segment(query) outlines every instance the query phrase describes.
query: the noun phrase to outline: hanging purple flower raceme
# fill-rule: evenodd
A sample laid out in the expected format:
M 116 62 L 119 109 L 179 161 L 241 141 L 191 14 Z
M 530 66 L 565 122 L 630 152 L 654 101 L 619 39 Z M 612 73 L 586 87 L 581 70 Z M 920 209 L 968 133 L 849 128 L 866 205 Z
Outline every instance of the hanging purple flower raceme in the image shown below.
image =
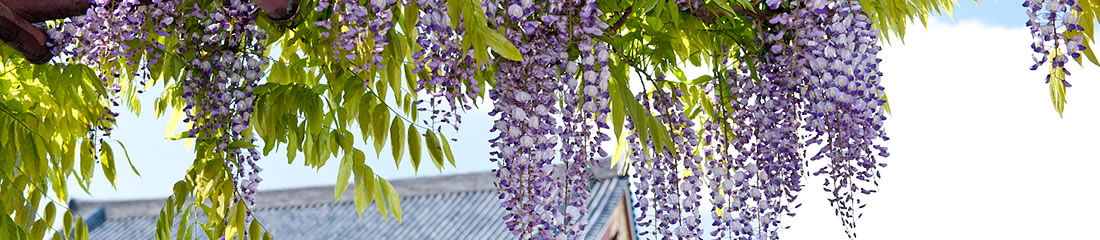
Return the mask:
M 161 9 L 171 10 L 175 6 L 158 0 L 152 3 L 156 8 L 140 7 L 141 3 L 136 0 L 125 0 L 118 2 L 92 0 L 84 15 L 35 25 L 44 29 L 51 39 L 47 43 L 55 57 L 54 63 L 75 62 L 86 65 L 93 69 L 107 92 L 100 97 L 107 99 L 108 107 L 104 109 L 105 114 L 99 119 L 102 123 L 90 124 L 89 131 L 90 149 L 95 148 L 106 138 L 110 137 L 112 129 L 108 123 L 113 123 L 119 114 L 110 108 L 120 106 L 123 84 L 120 80 L 128 78 L 139 80 L 136 93 L 142 93 L 146 82 L 152 77 L 148 67 L 162 57 L 163 45 L 149 40 L 145 26 L 147 18 L 159 22 L 166 14 Z M 123 67 L 114 64 L 124 59 L 126 65 L 136 67 L 133 71 L 125 71 Z M 144 55 L 147 62 L 139 63 Z M 100 154 L 91 154 L 97 158 Z
M 330 31 L 320 33 L 325 37 L 329 37 L 330 32 L 337 34 L 337 38 L 332 49 L 333 55 L 340 59 L 353 62 L 360 57 L 366 60 L 360 62 L 355 62 L 351 72 L 367 70 L 373 67 L 380 69 L 384 68 L 382 53 L 388 43 L 386 35 L 393 26 L 391 9 L 397 0 L 370 0 L 370 7 L 361 5 L 355 0 L 320 0 L 314 11 L 323 12 L 331 8 L 333 16 L 322 21 L 313 23 Z M 370 82 L 365 80 L 364 86 Z
M 494 108 L 489 114 L 498 118 L 492 130 L 498 134 L 496 138 L 490 140 L 493 151 L 491 160 L 499 166 L 494 171 L 499 180 L 497 184 L 501 192 L 502 205 L 508 213 L 504 218 L 509 231 L 520 238 L 547 239 L 560 235 L 561 225 L 565 220 L 563 213 L 562 184 L 556 179 L 553 161 L 558 153 L 556 148 L 561 131 L 557 118 L 553 115 L 559 114 L 557 94 L 562 90 L 563 76 L 561 68 L 568 58 L 566 53 L 567 38 L 547 28 L 555 26 L 553 21 L 537 24 L 541 20 L 548 20 L 558 16 L 557 12 L 531 5 L 530 0 L 515 1 L 485 2 L 489 13 L 499 9 L 505 14 L 491 14 L 488 19 L 502 26 L 504 22 L 519 23 L 519 28 L 503 29 L 503 34 L 514 43 L 525 59 L 521 62 L 498 59 L 497 85 L 489 92 L 489 96 L 494 102 Z
M 862 216 L 859 212 L 865 205 L 861 196 L 875 192 L 880 167 L 886 166 L 877 159 L 889 155 L 882 143 L 889 139 L 884 133 L 885 109 L 884 88 L 880 85 L 882 73 L 878 69 L 879 59 L 876 55 L 881 48 L 878 44 L 879 31 L 874 28 L 858 2 L 842 1 L 824 3 L 812 2 L 791 2 L 797 9 L 788 15 L 779 16 L 771 21 L 791 27 L 794 47 L 775 44 L 771 51 L 783 54 L 776 54 L 778 63 L 795 62 L 791 73 L 805 85 L 800 94 L 805 100 L 801 102 L 803 129 L 810 134 L 802 144 L 821 147 L 809 159 L 825 159 L 829 160 L 813 175 L 826 174 L 825 190 L 831 194 L 828 200 L 835 209 L 850 237 L 855 237 L 855 220 Z M 787 60 L 786 55 L 794 59 Z
M 594 1 L 567 1 L 561 6 L 562 15 L 579 18 L 577 22 L 570 20 L 567 28 L 557 30 L 570 30 L 580 53 L 575 61 L 568 62 L 562 66 L 564 88 L 561 92 L 563 111 L 562 115 L 563 129 L 561 134 L 562 146 L 562 161 L 566 167 L 562 193 L 565 204 L 565 218 L 560 231 L 569 238 L 574 238 L 585 230 L 587 222 L 582 220 L 587 214 L 585 207 L 590 196 L 589 182 L 592 177 L 588 169 L 601 167 L 601 163 L 593 160 L 599 157 L 607 157 L 607 153 L 601 145 L 612 138 L 605 132 L 610 128 L 607 124 L 607 115 L 610 111 L 608 87 L 610 76 L 607 66 L 609 51 L 606 43 L 596 40 L 595 36 L 601 35 L 608 26 L 599 19 L 601 13 Z
M 1051 70 L 1045 80 L 1048 84 L 1052 79 L 1060 82 L 1067 87 L 1071 86 L 1066 79 L 1070 74 L 1064 66 L 1072 59 L 1080 59 L 1081 53 L 1088 49 L 1084 45 L 1084 34 L 1078 34 L 1085 30 L 1079 23 L 1080 18 L 1078 15 L 1084 10 L 1075 0 L 1025 0 L 1022 5 L 1025 9 L 1029 18 L 1025 24 L 1030 30 L 1033 40 L 1031 47 L 1034 52 L 1032 57 L 1035 63 L 1030 69 L 1035 70 L 1044 65 L 1047 61 L 1051 62 Z M 1067 37 L 1067 33 L 1079 33 Z
M 373 34 L 374 46 L 372 60 L 378 69 L 382 69 L 386 67 L 382 64 L 383 59 L 382 55 L 384 48 L 388 43 L 386 34 L 393 27 L 391 7 L 396 4 L 397 0 L 371 0 L 371 9 L 375 18 L 370 20 L 368 24 Z
M 423 121 L 430 126 L 436 123 L 450 124 L 457 130 L 462 118 L 458 111 L 473 109 L 469 102 L 481 93 L 478 80 L 473 77 L 474 73 L 485 68 L 477 65 L 472 48 L 462 49 L 460 44 L 465 33 L 464 25 L 460 23 L 451 23 L 447 13 L 447 2 L 442 0 L 417 0 L 420 11 L 415 28 L 420 33 L 416 42 L 420 47 L 419 51 L 413 53 L 414 65 L 413 74 L 425 72 L 426 77 L 417 79 L 417 86 L 413 91 L 426 93 L 430 96 L 427 100 L 427 107 L 420 107 L 420 111 L 431 111 L 431 116 Z M 424 100 L 417 100 L 416 105 L 422 106 Z
M 700 131 L 701 145 L 701 154 L 704 161 L 702 170 L 706 173 L 705 178 L 706 186 L 710 191 L 708 199 L 712 206 L 711 215 L 713 230 L 709 231 L 710 236 L 720 240 L 734 235 L 729 228 L 737 221 L 735 217 L 736 212 L 731 209 L 731 197 L 734 192 L 733 184 L 730 172 L 733 168 L 731 164 L 733 160 L 730 148 L 731 142 L 741 138 L 730 138 L 728 124 L 733 124 L 725 111 L 726 107 L 714 107 L 715 116 L 706 119 L 703 123 Z M 719 78 L 714 78 L 704 86 L 703 92 L 707 93 L 713 103 L 722 105 L 726 98 L 721 93 L 727 89 Z
M 693 239 L 702 237 L 700 203 L 703 197 L 699 194 L 704 186 L 703 180 L 704 174 L 699 166 L 703 162 L 702 157 L 694 153 L 700 141 L 695 129 L 695 124 L 684 111 L 684 103 L 680 100 L 684 94 L 680 88 L 669 86 L 668 92 L 658 91 L 654 92 L 654 108 L 655 118 L 663 122 L 668 129 L 672 145 L 664 147 L 669 149 L 654 149 L 658 152 L 664 153 L 670 161 L 666 174 L 669 181 L 669 191 L 675 191 L 677 196 L 674 200 L 678 210 L 679 224 L 673 233 L 677 239 Z
M 727 79 L 735 110 L 731 115 L 738 121 L 731 126 L 739 138 L 730 144 L 739 153 L 734 159 L 733 185 L 737 188 L 731 210 L 740 213 L 741 217 L 735 224 L 739 230 L 735 235 L 765 239 L 777 239 L 779 230 L 785 227 L 780 223 L 783 215 L 793 215 L 791 204 L 795 201 L 801 188 L 804 162 L 800 152 L 802 148 L 797 131 L 800 125 L 798 92 L 803 83 L 791 74 L 789 53 L 776 48 L 764 55 L 757 67 L 762 79 L 758 82 L 753 79 L 743 70 L 731 70 Z
M 692 153 L 698 142 L 690 120 L 684 121 L 683 105 L 679 100 L 680 94 L 677 89 L 670 92 L 654 91 L 650 98 L 643 92 L 636 96 L 640 104 L 656 116 L 651 119 L 647 117 L 642 119 L 627 118 L 627 126 L 630 131 L 634 131 L 628 139 L 631 144 L 632 172 L 635 197 L 639 200 L 635 207 L 641 211 L 637 220 L 640 227 L 652 228 L 654 232 L 640 232 L 642 236 L 653 234 L 655 238 L 668 239 L 697 238 L 701 236 L 699 205 L 698 189 L 702 186 L 700 169 L 694 165 L 703 160 Z M 644 144 L 635 132 L 640 129 L 654 132 L 656 127 L 672 126 L 666 130 L 674 141 L 672 145 L 657 145 L 651 133 Z M 663 76 L 658 74 L 658 82 L 663 82 Z M 653 209 L 653 216 L 648 215 L 648 209 Z M 688 173 L 680 175 L 687 168 Z
M 257 186 L 262 180 L 258 173 L 263 170 L 256 163 L 262 155 L 254 146 L 250 125 L 255 97 L 252 92 L 263 76 L 263 70 L 268 63 L 264 43 L 267 34 L 254 23 L 253 14 L 256 10 L 255 5 L 237 0 L 232 0 L 224 5 L 217 5 L 206 15 L 196 10 L 181 17 L 180 21 L 191 26 L 204 26 L 201 33 L 181 34 L 180 53 L 190 54 L 181 57 L 192 59 L 184 68 L 185 72 L 181 82 L 182 95 L 185 105 L 183 111 L 186 115 L 184 122 L 192 124 L 187 136 L 211 147 L 215 154 L 222 154 L 231 161 L 225 162 L 233 177 L 233 182 L 241 193 L 236 200 L 244 204 L 253 205 Z M 249 212 L 246 221 L 251 221 L 253 213 Z
M 555 147 L 559 141 L 556 120 L 552 115 L 557 113 L 556 100 L 553 93 L 559 89 L 554 69 L 540 67 L 540 57 L 529 55 L 524 62 L 500 62 L 500 71 L 497 75 L 498 85 L 488 93 L 494 101 L 494 109 L 489 114 L 497 117 L 492 132 L 498 133 L 497 137 L 490 139 L 491 145 L 496 151 L 491 152 L 493 162 L 497 163 L 498 167 L 494 172 L 500 180 L 497 184 L 501 192 L 502 206 L 509 212 L 505 217 L 508 228 L 513 234 L 526 238 L 548 238 L 555 235 L 553 230 L 559 220 L 561 202 L 557 195 L 559 186 L 552 176 L 554 172 L 552 162 L 556 154 Z M 543 57 L 541 60 L 549 60 L 554 57 Z
M 625 127 L 629 132 L 627 139 L 630 149 L 629 153 L 630 167 L 628 172 L 631 179 L 630 183 L 634 193 L 635 203 L 632 207 L 637 211 L 637 217 L 634 219 L 639 229 L 639 236 L 644 237 L 652 235 L 669 237 L 668 231 L 661 231 L 660 227 L 661 221 L 656 216 L 661 213 L 657 209 L 662 205 L 658 197 L 660 188 L 656 185 L 662 183 L 663 175 L 656 166 L 656 159 L 649 151 L 654 148 L 651 138 L 647 138 L 644 143 L 636 131 L 640 128 L 648 128 L 646 121 L 626 117 Z M 643 92 L 635 96 L 641 106 L 650 106 L 648 98 Z
M 493 130 L 499 132 L 498 138 L 491 141 L 498 151 L 494 153 L 504 206 L 511 212 L 506 218 L 510 230 L 521 238 L 537 238 L 542 239 L 556 237 L 575 238 L 586 232 L 584 218 L 590 190 L 591 173 L 587 170 L 600 164 L 592 159 L 608 155 L 601 144 L 611 138 L 605 132 L 609 127 L 606 122 L 609 111 L 607 86 L 611 76 L 606 67 L 610 52 L 607 45 L 595 39 L 609 26 L 598 18 L 602 15 L 594 1 L 573 0 L 538 3 L 528 0 L 483 2 L 490 20 L 500 26 L 515 26 L 502 31 L 515 44 L 525 59 L 521 62 L 502 60 L 498 61 L 497 85 L 489 94 L 495 100 L 492 115 L 499 117 Z M 527 137 L 533 138 L 535 143 L 541 144 L 533 150 L 523 150 Z M 552 167 L 554 157 L 560 152 L 564 169 Z M 571 60 L 568 47 L 575 43 L 581 53 Z M 555 149 L 556 144 L 543 143 L 546 138 L 561 143 L 561 149 Z M 559 113 L 558 103 L 563 107 Z

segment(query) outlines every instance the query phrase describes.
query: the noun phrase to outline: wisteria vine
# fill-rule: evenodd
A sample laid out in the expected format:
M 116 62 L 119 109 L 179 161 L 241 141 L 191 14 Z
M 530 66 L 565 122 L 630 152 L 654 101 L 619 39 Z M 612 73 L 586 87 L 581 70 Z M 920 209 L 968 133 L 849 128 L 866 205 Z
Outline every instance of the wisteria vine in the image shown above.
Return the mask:
M 613 27 L 603 21 L 607 16 L 595 0 L 513 0 L 463 1 L 464 7 L 480 7 L 488 22 L 483 27 L 453 16 L 454 0 L 372 1 L 318 0 L 305 24 L 315 28 L 324 41 L 332 41 L 332 47 L 301 50 L 326 49 L 324 59 L 340 63 L 355 74 L 399 67 L 384 65 L 392 60 L 409 64 L 416 80 L 409 80 L 410 90 L 428 97 L 414 102 L 419 111 L 432 113 L 425 125 L 448 124 L 457 129 L 465 112 L 488 85 L 493 108 L 491 156 L 507 229 L 522 239 L 579 238 L 589 233 L 586 218 L 594 168 L 605 167 L 598 159 L 607 157 L 613 99 L 621 97 L 638 104 L 625 122 L 626 159 L 641 236 L 665 239 L 731 238 L 738 239 L 777 239 L 787 226 L 782 219 L 793 216 L 808 175 L 824 175 L 824 189 L 850 237 L 856 238 L 854 230 L 867 194 L 874 193 L 887 150 L 884 144 L 885 98 L 878 66 L 879 34 L 857 0 L 766 0 L 760 12 L 745 15 L 755 35 L 751 44 L 736 47 L 724 46 L 712 78 L 690 86 L 667 78 L 663 71 L 642 73 L 643 91 L 613 94 L 612 84 L 631 79 L 612 79 L 613 63 L 637 64 L 609 44 L 623 20 Z M 94 67 L 117 107 L 121 86 L 115 78 L 153 79 L 150 69 L 170 54 L 184 60 L 178 86 L 188 129 L 184 137 L 196 139 L 215 154 L 224 156 L 240 201 L 252 206 L 261 170 L 252 127 L 253 105 L 268 63 L 265 31 L 256 24 L 258 7 L 247 1 L 229 0 L 202 6 L 180 0 L 155 0 L 150 2 L 93 0 L 87 15 L 53 24 L 49 31 L 58 63 L 74 62 Z M 1083 36 L 1058 32 L 1082 30 L 1075 13 L 1081 9 L 1073 0 L 1028 0 L 1029 23 L 1035 40 L 1036 63 L 1033 70 L 1051 60 L 1053 75 L 1047 77 L 1064 83 L 1065 63 L 1081 56 Z M 497 57 L 487 62 L 477 60 L 479 50 L 466 42 L 477 31 L 499 31 L 522 56 L 522 61 Z M 674 11 L 695 14 L 710 13 L 707 1 L 678 0 Z M 166 46 L 153 38 L 178 38 L 180 43 Z M 406 35 L 416 43 L 388 45 Z M 390 60 L 389 50 L 411 52 Z M 394 15 L 399 7 L 415 10 Z M 403 17 L 407 23 L 394 23 Z
M 250 124 L 255 96 L 252 92 L 264 76 L 263 70 L 268 63 L 264 43 L 267 34 L 255 24 L 256 7 L 248 2 L 232 0 L 206 7 L 196 5 L 183 7 L 181 0 L 157 0 L 146 2 L 132 0 L 114 1 L 92 1 L 85 15 L 63 20 L 46 29 L 52 39 L 51 48 L 58 57 L 53 60 L 59 63 L 75 62 L 92 67 L 106 88 L 113 106 L 119 106 L 124 78 L 138 80 L 137 93 L 141 93 L 147 81 L 154 79 L 150 68 L 169 55 L 191 61 L 184 63 L 179 93 L 183 100 L 184 122 L 190 126 L 183 137 L 193 138 L 209 147 L 210 154 L 232 160 L 224 162 L 232 177 L 232 182 L 239 194 L 234 194 L 236 202 L 251 206 L 255 204 L 254 195 L 262 179 L 258 173 L 263 170 L 256 163 L 262 156 L 255 146 Z M 179 44 L 170 47 L 153 40 L 157 37 L 180 38 Z M 253 217 L 250 210 L 245 220 L 250 222 Z M 108 108 L 108 116 L 118 116 Z M 109 136 L 110 128 L 102 129 Z
M 1072 60 L 1080 60 L 1084 51 L 1088 50 L 1085 42 L 1084 27 L 1080 25 L 1081 15 L 1084 10 L 1075 0 L 1025 0 L 1022 5 L 1025 9 L 1028 19 L 1025 25 L 1029 28 L 1033 41 L 1030 47 L 1033 51 L 1032 58 L 1034 63 L 1029 69 L 1035 71 L 1049 62 L 1049 71 L 1045 78 L 1045 82 L 1051 85 L 1052 98 L 1056 109 L 1061 115 L 1063 105 L 1065 101 L 1063 97 L 1056 97 L 1056 95 L 1064 95 L 1065 88 L 1072 86 L 1066 78 L 1072 74 L 1064 66 Z M 1091 18 L 1085 21 L 1093 21 Z
M 850 237 L 855 238 L 855 223 L 866 204 L 861 196 L 875 192 L 880 168 L 886 165 L 879 160 L 889 155 L 883 144 L 887 139 L 882 124 L 885 119 L 885 101 L 877 59 L 879 34 L 857 2 L 813 0 L 809 1 L 767 1 L 768 7 L 779 12 L 763 22 L 757 22 L 761 50 L 756 61 L 736 61 L 728 72 L 702 87 L 716 106 L 711 117 L 704 120 L 698 137 L 691 131 L 692 121 L 686 118 L 675 118 L 679 108 L 669 108 L 669 99 L 681 96 L 677 91 L 685 91 L 670 84 L 671 93 L 656 91 L 651 95 L 638 95 L 639 102 L 648 107 L 652 98 L 657 116 L 669 126 L 689 126 L 685 129 L 669 129 L 675 146 L 683 148 L 675 154 L 665 146 L 649 141 L 642 143 L 636 134 L 631 136 L 633 186 L 637 203 L 639 227 L 652 230 L 639 233 L 665 239 L 700 238 L 698 214 L 695 209 L 703 198 L 692 194 L 704 187 L 710 191 L 709 200 L 713 210 L 708 216 L 712 221 L 709 236 L 721 239 L 778 239 L 782 230 L 791 227 L 782 223 L 784 217 L 793 216 L 812 161 L 824 159 L 813 175 L 825 175 L 825 191 L 831 193 L 830 201 Z M 646 124 L 629 118 L 628 129 L 644 129 Z M 699 7 L 683 1 L 680 8 L 689 9 Z M 656 83 L 664 82 L 663 75 L 657 75 Z

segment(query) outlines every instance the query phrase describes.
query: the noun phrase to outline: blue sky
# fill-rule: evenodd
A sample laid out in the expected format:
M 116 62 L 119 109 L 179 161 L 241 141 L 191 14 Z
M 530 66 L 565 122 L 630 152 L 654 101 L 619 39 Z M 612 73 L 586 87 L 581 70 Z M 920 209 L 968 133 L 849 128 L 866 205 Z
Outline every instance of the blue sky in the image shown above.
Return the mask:
M 1021 5 L 1023 1 L 984 1 L 977 3 L 965 0 L 959 2 L 953 13 L 955 22 L 964 21 L 978 21 L 996 26 L 1012 28 L 1024 26 L 1026 19 L 1025 10 Z M 938 17 L 939 19 L 950 22 L 951 18 L 946 15 Z

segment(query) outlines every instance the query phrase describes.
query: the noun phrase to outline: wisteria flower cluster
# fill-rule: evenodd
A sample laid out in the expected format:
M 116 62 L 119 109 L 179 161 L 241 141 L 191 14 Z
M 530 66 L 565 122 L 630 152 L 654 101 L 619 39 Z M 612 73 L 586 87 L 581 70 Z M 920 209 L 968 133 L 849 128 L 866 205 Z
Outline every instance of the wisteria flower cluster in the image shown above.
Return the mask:
M 806 87 L 797 92 L 804 100 L 801 105 L 802 129 L 810 133 L 802 144 L 806 146 L 814 146 L 817 150 L 808 154 L 810 160 L 826 159 L 824 166 L 812 173 L 815 175 L 826 174 L 825 190 L 831 194 L 828 200 L 835 209 L 850 237 L 855 237 L 856 220 L 863 215 L 858 211 L 866 206 L 861 196 L 875 192 L 880 175 L 879 168 L 886 166 L 879 159 L 890 155 L 883 144 L 888 138 L 884 132 L 883 123 L 886 119 L 884 88 L 880 85 L 882 73 L 878 69 L 879 59 L 877 55 L 881 48 L 878 44 L 879 31 L 873 28 L 870 20 L 857 2 L 847 1 L 823 3 L 816 2 L 795 2 L 793 6 L 805 6 L 788 15 L 778 16 L 772 22 L 779 22 L 789 27 L 793 36 L 792 47 L 772 47 L 772 53 L 793 53 L 795 65 L 791 71 L 794 77 L 802 81 Z
M 255 9 L 253 5 L 237 0 L 231 0 L 228 4 L 217 7 L 216 11 L 201 12 L 197 11 L 181 16 L 186 24 L 198 23 L 206 28 L 204 32 L 188 35 L 180 48 L 189 50 L 180 52 L 195 54 L 187 57 L 193 60 L 185 67 L 185 76 L 182 80 L 182 95 L 185 101 L 184 111 L 186 115 L 184 122 L 192 124 L 187 136 L 212 143 L 215 153 L 221 153 L 237 161 L 226 161 L 227 166 L 234 174 L 234 184 L 241 191 L 240 200 L 249 205 L 254 204 L 253 196 L 260 181 L 259 173 L 262 169 L 256 163 L 262 155 L 253 147 L 245 148 L 230 145 L 240 143 L 244 146 L 252 146 L 254 141 L 251 135 L 250 123 L 255 96 L 251 94 L 263 75 L 262 69 L 269 63 L 263 53 L 265 49 L 263 42 L 265 34 L 252 20 Z M 251 39 L 244 39 L 240 36 L 258 36 Z
M 1083 9 L 1074 0 L 1050 1 L 1030 0 L 1023 3 L 1029 18 L 1026 24 L 1029 28 L 1034 41 L 1031 47 L 1038 57 L 1032 56 L 1035 63 L 1030 69 L 1034 70 L 1043 65 L 1049 60 L 1053 61 L 1054 67 L 1063 68 L 1065 63 L 1072 59 L 1080 58 L 1080 53 L 1086 49 L 1083 45 L 1083 35 L 1068 37 L 1064 33 L 1085 30 L 1078 23 L 1080 18 L 1076 15 Z M 1066 48 L 1064 52 L 1060 48 L 1064 46 Z
M 145 23 L 146 10 L 138 9 L 138 0 L 125 0 L 118 3 L 102 0 L 93 0 L 83 16 L 58 23 L 56 27 L 44 28 L 52 40 L 47 43 L 54 55 L 61 55 L 61 58 L 54 58 L 53 62 L 68 62 L 73 61 L 87 65 L 96 70 L 100 81 L 107 91 L 105 96 L 100 96 L 108 100 L 110 106 L 116 107 L 120 105 L 122 86 L 117 80 L 122 74 L 131 74 L 123 69 L 106 70 L 102 67 L 118 60 L 122 57 L 133 58 L 135 53 L 142 51 L 142 46 L 130 46 L 123 42 L 134 40 L 146 40 L 147 32 L 142 29 Z M 89 126 L 89 136 L 92 149 L 104 138 L 110 137 L 111 128 L 101 125 Z M 108 107 L 102 121 L 114 122 L 119 113 Z M 133 74 L 143 82 L 150 77 L 146 68 Z M 135 65 L 135 62 L 127 62 L 128 65 Z M 97 158 L 100 154 L 91 154 Z
M 586 236 L 592 169 L 602 165 L 612 115 L 625 124 L 626 155 L 640 236 L 667 239 L 779 239 L 786 217 L 794 216 L 807 176 L 823 176 L 828 198 L 851 238 L 867 194 L 875 193 L 883 158 L 889 155 L 884 143 L 885 99 L 879 67 L 879 33 L 857 0 L 767 0 L 756 4 L 760 11 L 745 14 L 737 9 L 720 13 L 745 16 L 715 16 L 705 0 L 677 0 L 668 10 L 693 14 L 704 22 L 742 20 L 757 41 L 747 45 L 725 46 L 711 79 L 689 84 L 665 78 L 667 74 L 633 66 L 653 59 L 632 59 L 608 42 L 621 25 L 610 27 L 596 0 L 497 0 L 475 1 L 435 0 L 319 0 L 303 26 L 320 31 L 322 41 L 335 41 L 319 58 L 349 63 L 354 74 L 396 67 L 384 64 L 408 60 L 416 80 L 410 90 L 428 98 L 411 102 L 431 114 L 425 125 L 448 124 L 456 129 L 484 86 L 494 83 L 487 93 L 492 102 L 491 156 L 507 229 L 521 239 L 572 239 Z M 225 161 L 240 194 L 235 201 L 252 206 L 261 168 L 252 135 L 255 95 L 268 63 L 265 31 L 256 24 L 257 5 L 243 0 L 227 0 L 201 5 L 180 0 L 93 0 L 87 15 L 63 22 L 49 31 L 60 62 L 77 62 L 95 68 L 112 96 L 123 90 L 114 79 L 124 75 L 144 80 L 152 78 L 149 68 L 168 56 L 183 60 L 178 86 L 189 128 L 183 137 L 194 138 Z M 1051 60 L 1053 78 L 1064 83 L 1065 62 L 1080 57 L 1084 37 L 1064 34 L 1082 29 L 1075 14 L 1081 9 L 1074 0 L 1028 0 L 1029 23 L 1035 40 L 1036 63 L 1033 70 Z M 633 67 L 653 88 L 636 93 L 629 88 L 629 79 L 611 79 L 626 69 L 611 60 Z M 612 114 L 612 100 L 629 101 L 629 117 Z M 415 34 L 415 44 L 389 43 L 391 37 Z M 485 62 L 479 48 L 491 48 L 498 56 Z M 469 12 L 485 12 L 485 21 L 470 19 Z M 155 38 L 180 39 L 166 46 Z M 652 63 L 662 72 L 670 63 Z M 466 8 L 455 18 L 455 6 Z M 137 72 L 124 71 L 120 61 Z M 336 91 L 319 86 L 312 91 Z M 103 120 L 113 121 L 114 112 Z M 395 18 L 405 23 L 395 27 Z
M 150 39 L 155 36 L 168 36 L 167 29 L 175 22 L 171 12 L 179 2 L 178 0 L 156 0 L 149 2 L 134 0 L 111 1 L 99 0 L 89 0 L 89 6 L 83 15 L 51 22 L 35 24 L 48 34 L 50 40 L 46 43 L 55 57 L 50 61 L 61 64 L 76 63 L 88 66 L 93 70 L 106 91 L 99 96 L 106 100 L 109 105 L 103 109 L 105 113 L 98 121 L 114 123 L 119 114 L 111 108 L 121 106 L 121 93 L 124 87 L 122 79 L 137 79 L 136 93 L 143 93 L 147 81 L 153 78 L 148 66 L 158 63 L 168 49 L 164 45 Z M 111 135 L 112 129 L 109 124 L 94 124 L 88 126 L 88 146 L 85 146 L 90 155 L 97 159 L 101 156 L 94 151 L 103 151 L 102 146 Z M 154 23 L 152 27 L 157 35 L 152 35 L 146 28 L 149 23 Z
M 232 0 L 206 6 L 181 6 L 181 0 L 164 0 L 142 1 L 135 0 L 109 1 L 93 0 L 85 15 L 63 20 L 46 28 L 52 40 L 52 49 L 58 57 L 53 60 L 58 63 L 76 62 L 91 67 L 107 89 L 108 98 L 114 106 L 118 107 L 124 79 L 139 79 L 138 94 L 152 76 L 149 68 L 170 55 L 176 59 L 188 59 L 183 64 L 183 73 L 178 86 L 184 104 L 185 122 L 191 127 L 184 135 L 210 146 L 213 154 L 230 160 L 225 162 L 239 194 L 234 194 L 235 201 L 248 205 L 254 205 L 254 195 L 260 182 L 258 161 L 262 155 L 255 147 L 250 125 L 255 97 L 252 92 L 264 76 L 263 70 L 268 63 L 265 53 L 265 32 L 255 24 L 256 7 L 251 3 L 239 0 Z M 181 40 L 171 48 L 155 41 L 158 36 Z M 106 120 L 113 121 L 117 113 L 109 112 Z M 245 221 L 252 221 L 253 215 L 249 212 Z M 102 129 L 107 137 L 111 129 Z
M 417 3 L 421 11 L 417 17 L 416 30 L 421 33 L 416 42 L 422 48 L 412 55 L 415 67 L 411 72 L 415 74 L 426 72 L 427 78 L 418 78 L 417 87 L 414 91 L 425 92 L 431 97 L 426 100 L 417 100 L 418 105 L 423 106 L 423 101 L 427 101 L 427 107 L 422 107 L 419 111 L 430 111 L 432 115 L 424 121 L 427 125 L 432 125 L 437 122 L 451 125 L 456 131 L 461 123 L 461 111 L 472 109 L 469 102 L 481 92 L 478 80 L 473 77 L 474 73 L 484 69 L 484 65 L 477 65 L 472 48 L 463 49 L 459 46 L 466 31 L 464 25 L 460 23 L 451 23 L 446 10 L 447 2 L 442 0 L 418 0 Z
M 330 8 L 335 16 L 313 23 L 337 34 L 336 46 L 333 50 L 333 55 L 348 61 L 352 61 L 360 57 L 368 60 L 350 70 L 357 72 L 373 68 L 384 69 L 382 52 L 388 43 L 386 34 L 393 26 L 391 8 L 398 0 L 370 0 L 370 7 L 361 5 L 356 0 L 336 0 L 332 2 L 325 0 L 320 0 L 313 11 L 322 12 Z M 330 32 L 322 32 L 323 36 L 328 37 Z M 368 45 L 371 49 L 359 49 Z
M 494 110 L 489 114 L 498 117 L 492 130 L 499 135 L 490 141 L 495 150 L 492 154 L 501 191 L 502 206 L 509 212 L 505 217 L 509 230 L 521 238 L 545 239 L 560 236 L 572 238 L 586 232 L 584 219 L 589 193 L 589 168 L 600 165 L 593 159 L 607 154 L 601 143 L 611 139 L 603 130 L 607 129 L 609 71 L 607 67 L 610 51 L 605 44 L 595 39 L 609 26 L 598 18 L 602 14 L 594 1 L 553 1 L 536 3 L 530 0 L 482 2 L 490 20 L 499 26 L 514 26 L 503 31 L 505 36 L 514 43 L 524 58 L 523 62 L 498 61 L 497 85 L 488 94 L 494 101 Z M 569 56 L 569 45 L 577 45 L 580 55 Z M 564 169 L 554 167 L 559 152 Z M 559 96 L 562 104 L 559 108 Z
M 722 239 L 778 239 L 781 230 L 790 227 L 782 223 L 783 217 L 794 216 L 794 209 L 801 205 L 797 200 L 809 174 L 825 176 L 824 187 L 849 236 L 855 238 L 855 220 L 861 216 L 858 210 L 866 206 L 862 196 L 875 192 L 880 168 L 886 166 L 879 159 L 889 155 L 882 143 L 888 139 L 883 129 L 885 99 L 878 68 L 879 34 L 856 1 L 768 1 L 768 7 L 778 12 L 759 27 L 762 51 L 754 64 L 744 61 L 734 62 L 731 70 L 705 84 L 702 89 L 717 106 L 711 118 L 703 119 L 699 134 L 694 132 L 694 122 L 684 115 L 680 98 L 682 89 L 668 84 L 669 92 L 653 91 L 651 95 L 639 94 L 637 100 L 668 126 L 673 144 L 665 146 L 650 139 L 643 143 L 635 133 L 627 138 L 631 145 L 632 184 L 637 202 L 634 207 L 641 213 L 637 219 L 642 235 L 665 239 L 701 238 L 706 235 Z M 710 191 L 706 199 L 714 206 L 709 216 L 713 230 L 707 233 L 698 232 L 701 216 L 698 210 L 704 188 Z M 636 119 L 628 119 L 627 128 L 636 130 L 648 127 Z M 815 159 L 822 166 L 813 171 L 807 170 Z M 657 74 L 657 82 L 663 82 L 663 75 Z
M 1085 30 L 1079 23 L 1080 17 L 1079 15 L 1083 10 L 1076 0 L 1025 0 L 1022 5 L 1026 10 L 1028 18 L 1026 25 L 1030 30 L 1033 40 L 1031 47 L 1034 52 L 1032 57 L 1035 63 L 1031 66 L 1030 70 L 1036 70 L 1050 61 L 1051 70 L 1045 81 L 1049 84 L 1051 80 L 1058 81 L 1066 87 L 1071 86 L 1065 77 L 1071 75 L 1064 66 L 1072 59 L 1080 59 L 1083 51 L 1088 50 L 1084 45 L 1084 35 L 1078 34 L 1070 36 L 1066 33 L 1077 32 Z

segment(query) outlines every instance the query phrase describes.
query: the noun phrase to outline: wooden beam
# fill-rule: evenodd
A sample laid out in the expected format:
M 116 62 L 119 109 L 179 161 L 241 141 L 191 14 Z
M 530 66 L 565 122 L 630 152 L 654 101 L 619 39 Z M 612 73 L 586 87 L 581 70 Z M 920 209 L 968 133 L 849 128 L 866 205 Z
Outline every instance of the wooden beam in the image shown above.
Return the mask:
M 89 0 L 0 0 L 1 3 L 7 6 L 10 10 L 29 22 L 41 22 L 49 20 L 58 19 L 75 16 L 84 15 L 91 4 Z
M 0 0 L 0 40 L 7 44 L 24 55 L 26 59 L 35 64 L 46 63 L 53 56 L 46 44 L 50 39 L 43 31 L 29 23 L 33 23 L 84 15 L 91 6 L 89 0 Z M 255 5 L 276 24 L 285 24 L 294 20 L 298 12 L 298 0 L 253 0 Z M 139 0 L 141 5 L 152 4 L 152 0 Z
M 52 56 L 50 49 L 45 45 L 49 39 L 45 32 L 32 25 L 26 20 L 18 15 L 10 8 L 6 6 L 4 2 L 0 2 L 0 39 L 2 41 L 21 53 L 30 62 L 34 64 L 39 64 L 46 63 Z

